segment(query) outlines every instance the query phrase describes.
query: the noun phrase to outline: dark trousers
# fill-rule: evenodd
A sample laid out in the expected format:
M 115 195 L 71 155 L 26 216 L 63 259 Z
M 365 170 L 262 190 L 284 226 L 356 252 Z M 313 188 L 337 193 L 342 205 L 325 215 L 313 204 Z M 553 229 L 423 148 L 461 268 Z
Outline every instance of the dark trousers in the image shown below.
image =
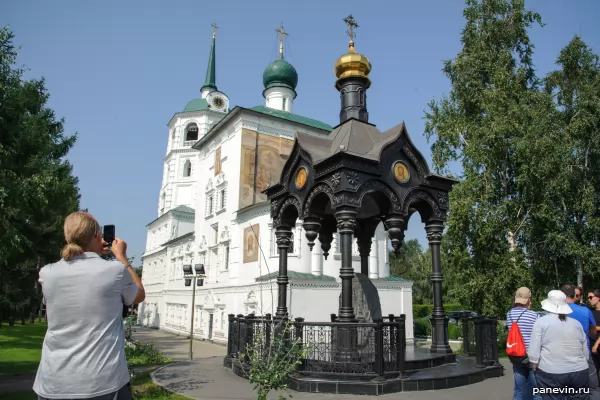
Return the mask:
M 600 371 L 600 354 L 596 353 L 591 353 L 591 357 L 594 365 L 597 372 Z
M 117 391 L 104 395 L 91 398 L 88 400 L 133 400 L 132 394 L 129 382 L 127 384 Z M 50 400 L 45 398 L 38 395 L 38 400 Z M 68 398 L 63 400 L 69 400 Z M 55 398 L 51 400 L 56 400 Z
M 538 368 L 536 372 L 536 380 L 541 396 L 543 400 L 588 400 L 591 392 L 589 389 L 590 368 L 584 370 L 570 373 L 553 374 L 542 371 Z M 558 389 L 562 392 L 552 393 L 543 392 L 549 389 Z M 567 390 L 571 391 L 571 393 L 565 392 Z

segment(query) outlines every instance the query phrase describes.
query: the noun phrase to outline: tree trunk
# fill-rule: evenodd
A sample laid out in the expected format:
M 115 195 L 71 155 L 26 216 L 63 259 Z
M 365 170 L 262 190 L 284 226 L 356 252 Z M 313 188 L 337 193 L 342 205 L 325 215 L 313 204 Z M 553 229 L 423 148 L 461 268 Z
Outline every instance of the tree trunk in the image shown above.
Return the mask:
M 12 315 L 12 311 L 10 311 L 9 314 L 8 320 L 10 328 L 11 327 L 13 327 L 15 323 L 13 313 Z
M 580 256 L 578 256 L 577 259 L 577 286 L 582 287 L 583 287 L 583 264 L 582 260 Z

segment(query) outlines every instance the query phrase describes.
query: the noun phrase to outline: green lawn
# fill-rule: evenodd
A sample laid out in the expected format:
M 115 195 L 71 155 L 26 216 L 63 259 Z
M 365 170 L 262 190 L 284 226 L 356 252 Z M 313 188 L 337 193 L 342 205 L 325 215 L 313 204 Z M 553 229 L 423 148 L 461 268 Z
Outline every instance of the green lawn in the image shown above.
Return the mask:
M 23 325 L 17 324 L 11 327 L 4 323 L 0 329 L 0 375 L 13 374 L 31 374 L 36 373 L 41 356 L 41 350 L 42 344 L 47 327 L 46 322 Z
M 47 326 L 45 322 L 36 324 L 16 325 L 12 328 L 5 324 L 0 329 L 0 379 L 9 379 L 11 375 L 26 374 L 34 374 L 37 370 L 41 356 L 41 349 Z M 137 375 L 131 382 L 133 395 L 136 400 L 189 400 L 188 398 L 171 393 L 160 386 L 154 384 L 148 372 Z M 16 392 L 7 394 L 0 394 L 0 400 L 36 400 L 38 396 L 31 392 Z M 138 366 L 145 358 L 141 357 L 135 357 L 128 362 Z

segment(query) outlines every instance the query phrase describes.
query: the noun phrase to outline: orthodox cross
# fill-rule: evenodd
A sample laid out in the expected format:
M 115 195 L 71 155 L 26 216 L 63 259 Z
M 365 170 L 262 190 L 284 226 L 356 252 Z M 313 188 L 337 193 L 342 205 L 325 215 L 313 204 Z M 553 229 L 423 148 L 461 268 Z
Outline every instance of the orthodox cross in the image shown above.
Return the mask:
M 214 39 L 216 35 L 216 30 L 219 28 L 216 23 L 214 23 L 211 25 L 213 29 L 213 32 L 212 35 Z
M 279 33 L 280 49 L 280 54 L 283 55 L 283 44 L 285 37 L 290 35 L 284 30 L 283 22 L 280 27 L 281 28 L 276 29 L 275 31 Z
M 345 20 L 342 20 L 347 24 L 349 28 L 347 32 L 350 38 L 351 43 L 352 42 L 356 35 L 354 30 L 359 27 L 359 26 L 351 14 L 347 17 L 343 19 Z

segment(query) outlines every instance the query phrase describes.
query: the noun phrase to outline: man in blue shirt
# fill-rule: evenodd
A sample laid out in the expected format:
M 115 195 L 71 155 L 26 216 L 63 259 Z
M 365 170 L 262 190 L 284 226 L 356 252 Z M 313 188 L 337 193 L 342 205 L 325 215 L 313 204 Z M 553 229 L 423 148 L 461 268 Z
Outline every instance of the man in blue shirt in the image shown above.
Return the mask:
M 596 332 L 596 323 L 593 315 L 591 311 L 588 307 L 582 306 L 575 303 L 576 299 L 576 286 L 571 284 L 566 284 L 562 286 L 561 290 L 566 296 L 566 301 L 573 312 L 567 316 L 569 317 L 578 320 L 586 334 L 588 344 L 588 348 L 591 352 L 591 346 L 595 343 L 590 343 L 590 336 L 595 338 Z M 600 387 L 596 370 L 591 355 L 588 361 L 589 371 L 589 375 L 590 398 L 595 399 L 600 398 Z

